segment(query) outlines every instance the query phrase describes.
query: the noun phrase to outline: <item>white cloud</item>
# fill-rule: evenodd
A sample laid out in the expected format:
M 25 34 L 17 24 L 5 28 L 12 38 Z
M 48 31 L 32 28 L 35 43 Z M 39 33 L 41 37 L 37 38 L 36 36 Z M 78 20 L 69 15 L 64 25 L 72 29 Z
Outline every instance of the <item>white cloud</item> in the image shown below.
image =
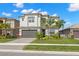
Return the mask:
M 24 4 L 22 3 L 21 3 L 12 4 L 18 8 L 23 8 L 24 6 Z
M 39 12 L 42 10 L 40 9 L 36 10 Z
M 7 16 L 8 16 L 8 17 L 12 15 L 12 14 L 4 12 L 2 12 L 2 15 Z
M 49 14 L 45 11 L 39 12 L 43 15 L 45 15 Z
M 33 10 L 35 9 L 30 9 L 26 10 L 28 9 L 24 9 L 20 12 L 24 14 L 35 13 L 39 13 L 43 15 L 46 15 L 49 14 L 45 11 L 41 11 L 41 9 Z
M 64 28 L 67 28 L 71 26 L 73 24 L 71 22 L 67 22 L 64 24 Z
M 24 9 L 20 12 L 22 13 L 26 13 L 27 11 L 28 10 Z
M 71 5 L 70 3 L 68 10 L 71 11 L 79 11 L 79 3 L 72 3 Z
M 13 10 L 13 12 L 18 12 L 18 10 Z
M 41 9 L 37 9 L 39 10 L 33 10 L 32 13 L 40 13 Z
M 24 9 L 20 12 L 24 14 L 32 13 L 33 9 L 28 9 L 30 10 Z
M 55 14 L 51 15 L 53 16 L 57 16 L 56 12 Z
M 32 13 L 39 13 L 39 12 L 34 10 Z
M 64 24 L 68 25 L 71 25 L 71 22 L 67 22 Z

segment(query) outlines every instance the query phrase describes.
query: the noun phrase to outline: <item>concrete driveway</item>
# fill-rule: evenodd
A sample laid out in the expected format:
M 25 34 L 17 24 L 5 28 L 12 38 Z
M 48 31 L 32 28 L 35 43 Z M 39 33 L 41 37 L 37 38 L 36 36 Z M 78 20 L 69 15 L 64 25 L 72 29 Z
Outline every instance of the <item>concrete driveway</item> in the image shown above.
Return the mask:
M 34 40 L 36 39 L 34 38 L 19 38 L 13 41 L 7 42 L 10 43 L 29 43 L 33 41 Z
M 36 39 L 34 38 L 19 38 L 13 41 L 8 42 L 6 42 L 10 44 L 10 45 L 6 45 L 6 43 L 0 43 L 5 45 L 0 45 L 0 49 L 3 49 L 8 50 L 6 49 L 15 50 L 22 50 L 23 49 L 25 45 L 20 45 L 23 44 L 29 44 L 34 40 Z M 11 45 L 12 43 L 14 45 Z M 18 45 L 15 45 L 16 44 Z

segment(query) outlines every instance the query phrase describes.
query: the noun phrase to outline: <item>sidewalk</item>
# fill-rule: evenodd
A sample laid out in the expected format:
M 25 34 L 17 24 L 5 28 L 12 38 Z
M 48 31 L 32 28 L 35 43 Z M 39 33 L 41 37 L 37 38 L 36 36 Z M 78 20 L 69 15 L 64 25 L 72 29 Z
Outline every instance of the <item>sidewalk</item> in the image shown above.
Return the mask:
M 79 44 L 46 44 L 44 43 L 45 44 L 40 43 L 42 44 L 38 43 L 29 43 L 31 42 L 21 43 L 22 42 L 18 43 L 13 43 L 9 42 L 11 43 L 0 43 L 0 45 L 43 45 L 56 46 L 79 46 Z

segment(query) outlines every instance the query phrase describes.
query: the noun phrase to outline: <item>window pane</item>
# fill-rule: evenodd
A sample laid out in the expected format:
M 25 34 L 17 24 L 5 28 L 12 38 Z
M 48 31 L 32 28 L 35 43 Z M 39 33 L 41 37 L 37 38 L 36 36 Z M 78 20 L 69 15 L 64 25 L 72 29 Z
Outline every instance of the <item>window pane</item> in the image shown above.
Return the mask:
M 24 21 L 24 17 L 22 17 L 22 21 Z
M 28 21 L 30 22 L 34 22 L 35 17 L 31 16 L 32 17 L 28 17 Z

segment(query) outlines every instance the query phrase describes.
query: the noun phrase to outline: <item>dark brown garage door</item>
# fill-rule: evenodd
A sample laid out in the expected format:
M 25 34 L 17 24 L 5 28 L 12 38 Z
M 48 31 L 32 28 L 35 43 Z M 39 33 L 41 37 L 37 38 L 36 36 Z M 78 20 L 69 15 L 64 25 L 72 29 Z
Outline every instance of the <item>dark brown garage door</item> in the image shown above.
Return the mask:
M 38 31 L 34 30 L 23 30 L 22 33 L 22 37 L 25 38 L 35 38 L 36 36 L 36 32 Z

